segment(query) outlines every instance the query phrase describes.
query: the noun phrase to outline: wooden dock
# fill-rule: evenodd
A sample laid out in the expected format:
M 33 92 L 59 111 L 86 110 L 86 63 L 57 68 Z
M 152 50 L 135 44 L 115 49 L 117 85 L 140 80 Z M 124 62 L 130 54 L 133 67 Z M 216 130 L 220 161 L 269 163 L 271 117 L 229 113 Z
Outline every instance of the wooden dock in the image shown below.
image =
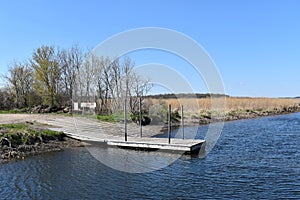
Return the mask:
M 171 139 L 171 143 L 170 144 L 167 142 L 167 138 L 131 138 L 131 140 L 125 141 L 107 141 L 107 145 L 111 146 L 115 146 L 123 148 L 142 150 L 148 150 L 146 151 L 156 150 L 169 151 L 188 154 L 199 154 L 202 145 L 205 145 L 205 140 L 190 140 L 174 139 L 176 138 Z
M 89 143 L 96 143 L 94 142 L 103 143 L 110 147 L 116 147 L 129 149 L 149 151 L 153 151 L 157 150 L 178 153 L 192 154 L 193 155 L 198 154 L 205 143 L 205 140 L 182 139 L 172 138 L 170 143 L 168 143 L 168 138 L 158 138 L 148 137 L 142 138 L 132 137 L 128 137 L 126 142 L 123 138 L 104 139 L 96 138 L 81 137 L 77 135 L 71 134 L 66 134 L 70 137 Z
M 104 144 L 110 147 L 115 147 L 144 150 L 154 150 L 169 151 L 177 153 L 182 153 L 197 154 L 203 145 L 205 145 L 205 140 L 179 139 L 171 138 L 169 144 L 168 138 L 158 138 L 152 137 L 158 134 L 161 127 L 151 126 L 147 126 L 143 127 L 143 137 L 140 138 L 139 126 L 133 123 L 128 123 L 128 134 L 127 141 L 125 141 L 124 134 L 124 124 L 120 123 L 113 123 L 101 122 L 95 119 L 90 119 L 82 117 L 67 117 L 55 115 L 33 115 L 20 114 L 16 115 L 11 115 L 7 118 L 12 118 L 14 123 L 20 123 L 28 121 L 33 121 L 42 124 L 49 125 L 49 129 L 57 131 L 62 131 L 72 138 L 91 143 L 95 142 Z M 0 123 L 12 123 L 9 121 L 5 120 L 6 118 L 3 114 Z
M 76 129 L 74 129 L 74 122 L 68 122 L 68 120 L 55 120 L 50 123 L 58 128 L 51 128 L 52 130 L 61 131 L 65 132 L 69 137 L 83 141 L 89 143 L 95 143 L 93 142 L 103 143 L 109 147 L 115 147 L 139 150 L 150 151 L 158 150 L 163 151 L 167 151 L 177 153 L 194 154 L 198 154 L 201 149 L 205 144 L 205 140 L 171 138 L 169 143 L 167 138 L 158 138 L 152 137 L 159 133 L 159 128 L 150 126 L 144 128 L 143 133 L 144 137 L 140 138 L 139 133 L 139 127 L 135 124 L 128 124 L 128 134 L 127 141 L 125 141 L 123 130 L 123 124 L 114 124 L 96 121 L 88 119 L 80 118 L 76 120 Z

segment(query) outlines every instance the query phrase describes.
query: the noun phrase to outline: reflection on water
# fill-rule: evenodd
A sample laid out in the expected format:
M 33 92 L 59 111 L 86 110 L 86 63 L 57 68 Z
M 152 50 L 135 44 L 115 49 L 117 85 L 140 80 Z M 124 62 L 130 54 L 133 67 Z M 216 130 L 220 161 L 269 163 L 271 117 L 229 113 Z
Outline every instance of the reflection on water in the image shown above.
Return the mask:
M 203 159 L 184 156 L 177 159 L 168 166 L 148 173 L 127 173 L 113 169 L 103 164 L 93 157 L 86 148 L 79 148 L 56 153 L 50 153 L 33 157 L 16 162 L 0 165 L 0 199 L 201 199 L 300 199 L 300 114 L 287 115 L 248 120 L 244 120 L 226 123 L 220 139 L 208 156 Z M 142 152 L 113 148 L 90 147 L 95 154 L 116 166 L 124 167 L 130 171 L 132 167 L 142 170 L 143 166 L 149 166 L 149 169 L 156 169 L 164 165 L 174 158 L 172 154 L 166 154 L 159 152 Z M 201 126 L 196 137 L 203 138 L 206 127 Z M 127 165 L 125 161 L 128 154 L 131 164 Z M 116 156 L 122 150 L 122 156 Z
M 192 155 L 184 154 L 184 152 L 175 151 L 173 152 L 161 150 L 145 151 L 124 149 L 124 148 L 113 147 L 109 147 L 100 145 L 94 145 L 92 146 L 88 146 L 87 148 L 89 152 L 92 156 L 103 164 L 113 169 L 130 173 L 145 173 L 155 171 L 163 168 L 168 166 L 180 158 L 188 159 L 197 158 L 205 158 L 205 148 L 196 155 Z
M 155 151 L 139 151 L 119 148 L 117 147 L 108 147 L 104 145 L 99 144 L 95 144 L 92 146 L 88 146 L 87 148 L 91 155 L 98 160 L 104 164 L 116 170 L 132 173 L 142 173 L 154 171 L 165 167 L 169 165 L 181 157 L 181 153 L 171 153 L 163 152 L 159 150 Z

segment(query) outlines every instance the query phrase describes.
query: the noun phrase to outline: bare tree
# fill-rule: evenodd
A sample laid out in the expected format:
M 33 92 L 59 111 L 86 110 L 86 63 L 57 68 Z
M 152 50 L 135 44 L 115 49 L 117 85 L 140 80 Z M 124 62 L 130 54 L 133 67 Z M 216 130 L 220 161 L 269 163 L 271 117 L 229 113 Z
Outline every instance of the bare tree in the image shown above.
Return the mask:
M 6 87 L 2 87 L 4 88 L 0 88 L 0 109 L 3 110 L 9 110 L 15 108 L 13 107 L 14 103 L 14 98 L 12 94 L 11 89 Z
M 88 101 L 93 97 L 95 96 L 96 84 L 96 78 L 95 74 L 98 67 L 99 63 L 98 59 L 91 54 L 90 53 L 85 56 L 85 59 L 81 68 L 80 67 L 77 76 L 77 83 L 79 90 L 78 88 L 77 94 L 79 91 L 79 94 L 78 95 L 81 100 Z
M 98 57 L 90 53 L 83 55 L 82 50 L 76 45 L 69 49 L 64 49 L 60 50 L 52 46 L 42 46 L 36 49 L 33 53 L 30 63 L 15 63 L 9 70 L 9 75 L 5 77 L 9 84 L 9 90 L 14 98 L 15 106 L 19 108 L 28 107 L 30 102 L 35 105 L 42 103 L 49 105 L 70 105 L 73 99 L 80 102 L 85 101 L 97 101 L 97 109 L 100 114 L 110 114 L 116 111 L 121 111 L 123 108 L 123 100 L 127 99 L 129 110 L 133 113 L 137 112 L 139 97 L 144 96 L 150 89 L 148 82 L 136 74 L 134 70 L 134 62 L 128 57 L 124 57 L 112 59 L 107 57 Z
M 130 99 L 129 104 L 131 113 L 134 114 L 138 114 L 139 110 L 139 99 L 140 97 L 143 102 L 145 96 L 146 96 L 153 86 L 153 84 L 151 84 L 149 80 L 145 79 L 144 79 L 137 74 L 136 73 L 132 73 L 131 78 L 130 76 L 131 83 L 129 87 L 130 89 Z
M 125 93 L 125 97 L 127 100 L 128 96 L 131 96 L 130 86 L 131 82 L 135 81 L 132 79 L 133 75 L 133 70 L 134 64 L 132 60 L 128 57 L 125 57 L 123 62 L 122 65 L 122 69 L 124 74 L 125 84 L 125 89 L 124 87 Z
M 112 65 L 113 72 L 111 76 L 113 81 L 111 81 L 110 87 L 115 88 L 111 90 L 114 101 L 114 107 L 120 110 L 123 108 L 123 102 L 125 98 L 130 101 L 127 101 L 130 109 L 131 113 L 136 114 L 138 111 L 138 107 L 139 97 L 142 97 L 146 95 L 152 87 L 148 80 L 143 79 L 142 77 L 135 73 L 134 68 L 134 62 L 128 57 L 121 59 L 115 59 Z
M 83 57 L 82 50 L 76 45 L 69 50 L 65 49 L 59 52 L 59 59 L 61 67 L 61 76 L 63 88 L 62 91 L 67 98 L 69 100 L 67 104 L 71 104 L 71 101 L 73 97 L 73 91 L 76 90 L 76 77 L 79 71 L 83 64 Z
M 7 79 L 13 95 L 14 97 L 14 103 L 17 108 L 26 107 L 28 107 L 29 103 L 30 93 L 32 92 L 33 88 L 32 89 L 33 81 L 33 72 L 28 63 L 19 63 L 15 62 L 12 67 L 9 68 L 9 75 L 5 77 Z
M 81 91 L 79 96 L 84 97 L 86 99 L 96 92 L 98 97 L 97 104 L 97 109 L 98 113 L 103 114 L 108 114 L 112 113 L 119 112 L 123 109 L 123 102 L 125 98 L 129 100 L 129 107 L 132 113 L 136 113 L 138 109 L 138 97 L 145 95 L 150 89 L 150 85 L 146 83 L 149 81 L 143 79 L 134 72 L 134 62 L 128 57 L 121 59 L 117 58 L 112 60 L 106 57 L 98 57 L 90 53 L 85 58 L 83 66 L 79 71 L 78 82 L 81 87 Z
M 95 59 L 97 59 L 98 64 L 95 71 L 96 83 L 97 90 L 97 94 L 99 99 L 98 104 L 98 112 L 102 114 L 109 114 L 110 112 L 109 103 L 110 105 L 109 98 L 110 100 L 109 92 L 110 88 L 109 85 L 111 81 L 110 77 L 110 73 L 111 69 L 109 66 L 110 66 L 110 60 L 107 58 L 102 58 L 104 57 L 98 58 L 95 57 Z

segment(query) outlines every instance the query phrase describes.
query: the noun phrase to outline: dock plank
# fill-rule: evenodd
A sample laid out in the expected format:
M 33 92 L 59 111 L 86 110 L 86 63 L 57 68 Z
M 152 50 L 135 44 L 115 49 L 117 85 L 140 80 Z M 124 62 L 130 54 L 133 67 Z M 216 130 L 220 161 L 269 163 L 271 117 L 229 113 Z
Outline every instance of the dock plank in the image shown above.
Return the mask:
M 139 127 L 137 124 L 132 123 L 128 123 L 127 127 L 128 131 L 128 141 L 124 141 L 124 124 L 120 123 L 114 123 L 102 122 L 96 119 L 81 117 L 68 117 L 56 115 L 40 115 L 18 114 L 16 115 L 10 115 L 7 117 L 3 117 L 0 119 L 0 123 L 11 123 L 11 121 L 19 123 L 31 121 L 49 125 L 49 129 L 57 131 L 62 131 L 70 137 L 87 142 L 100 142 L 105 143 L 109 146 L 124 147 L 139 149 L 157 149 L 173 151 L 196 152 L 205 144 L 205 140 L 180 139 L 172 138 L 169 145 L 167 138 L 155 138 L 154 136 L 160 133 L 161 126 L 147 126 L 143 127 L 143 138 L 140 138 Z

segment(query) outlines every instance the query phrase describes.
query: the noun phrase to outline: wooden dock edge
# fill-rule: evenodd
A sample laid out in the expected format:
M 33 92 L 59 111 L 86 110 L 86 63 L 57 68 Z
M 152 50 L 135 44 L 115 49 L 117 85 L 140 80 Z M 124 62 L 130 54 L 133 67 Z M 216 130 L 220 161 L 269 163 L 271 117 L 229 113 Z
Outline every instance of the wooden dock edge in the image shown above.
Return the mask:
M 148 138 L 144 141 L 139 138 L 130 138 L 131 139 L 127 141 L 119 140 L 114 140 L 95 138 L 85 137 L 81 137 L 81 136 L 68 133 L 66 133 L 68 137 L 74 138 L 75 139 L 80 140 L 86 143 L 99 144 L 111 147 L 117 147 L 127 149 L 139 150 L 148 151 L 155 151 L 159 150 L 162 151 L 178 153 L 182 153 L 190 155 L 197 155 L 204 152 L 199 152 L 205 150 L 206 141 L 204 140 L 191 140 L 191 142 L 186 142 L 187 140 L 176 139 L 172 139 L 171 143 L 170 144 L 166 142 L 156 141 L 159 140 L 164 140 L 161 138 L 154 138 L 151 140 L 152 138 Z M 134 142 L 134 139 L 138 140 Z M 174 142 L 173 144 L 172 142 L 173 140 Z

